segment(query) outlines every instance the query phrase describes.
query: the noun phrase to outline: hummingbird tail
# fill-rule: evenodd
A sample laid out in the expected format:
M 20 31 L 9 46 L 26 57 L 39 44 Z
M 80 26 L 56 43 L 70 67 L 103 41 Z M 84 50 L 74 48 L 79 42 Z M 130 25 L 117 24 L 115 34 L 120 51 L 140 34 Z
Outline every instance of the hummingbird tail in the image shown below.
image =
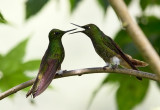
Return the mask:
M 135 59 L 133 59 L 130 55 L 126 54 L 125 55 L 127 56 L 134 66 L 139 67 L 143 67 L 148 66 L 148 62 L 147 64 L 146 62 Z
M 140 67 L 140 64 L 142 68 L 142 64 L 144 67 L 146 65 L 145 62 L 134 59 L 129 55 L 125 54 L 125 56 L 129 59 L 133 66 L 134 64 L 135 68 L 137 69 L 134 70 L 139 70 L 136 68 L 136 67 Z M 131 69 L 135 69 L 131 67 L 127 62 L 122 59 L 121 60 L 120 65 L 125 68 Z M 139 80 L 142 80 L 142 78 L 140 77 L 135 77 Z
M 135 59 L 132 59 L 131 61 L 133 65 L 135 65 L 137 67 L 143 67 L 148 66 L 148 63 Z
M 37 77 L 33 85 L 29 91 L 27 92 L 26 97 L 26 98 L 31 95 L 33 95 L 36 91 L 37 88 L 40 81 L 41 80 Z M 39 74 L 38 73 L 38 75 L 39 75 Z M 34 97 L 33 96 L 33 98 L 34 98 Z
M 30 95 L 32 94 L 32 87 L 31 90 L 28 91 L 26 95 L 26 98 Z

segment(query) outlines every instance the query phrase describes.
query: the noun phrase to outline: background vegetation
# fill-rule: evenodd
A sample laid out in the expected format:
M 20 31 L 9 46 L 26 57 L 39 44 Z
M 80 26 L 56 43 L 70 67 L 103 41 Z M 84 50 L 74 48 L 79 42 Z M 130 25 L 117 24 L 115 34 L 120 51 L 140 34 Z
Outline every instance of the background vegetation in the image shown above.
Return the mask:
M 30 77 L 25 74 L 26 71 L 34 71 L 38 69 L 39 67 L 40 61 L 39 59 L 35 59 L 28 61 L 24 61 L 24 59 L 27 43 L 29 39 L 25 39 L 5 54 L 0 53 L 0 71 L 2 72 L 0 75 L 0 91 L 3 92 L 10 88 L 28 80 L 33 78 L 34 77 Z M 132 77 L 124 75 L 108 74 L 104 79 L 97 89 L 93 92 L 93 95 L 90 102 L 92 102 L 92 101 L 100 89 L 110 83 L 117 85 L 118 84 L 119 86 L 116 92 L 116 99 L 117 109 L 122 110 L 130 110 L 132 109 L 143 101 L 144 101 L 146 95 L 148 91 L 148 89 L 150 85 L 150 81 L 148 79 L 144 79 L 142 82 L 136 81 L 138 80 L 133 77 Z M 151 9 L 156 8 L 160 11 L 160 0 L 139 0 L 139 7 L 141 11 L 139 15 L 139 16 L 136 17 L 136 20 L 139 25 L 148 38 L 151 43 L 158 53 L 160 56 L 160 20 L 159 15 L 148 15 L 148 11 Z M 129 36 L 128 35 L 125 30 L 121 29 L 119 29 L 119 30 L 115 36 L 115 42 L 117 42 L 124 52 L 128 53 L 129 54 L 133 57 L 142 60 L 144 60 Z M 26 22 L 34 17 L 36 20 L 36 16 L 43 8 L 49 1 L 50 0 L 26 0 L 25 7 L 25 20 Z M 68 4 L 69 2 L 71 17 L 77 7 L 78 8 L 82 6 L 81 2 L 84 0 L 68 0 Z M 107 16 L 107 10 L 110 6 L 109 2 L 106 0 L 96 0 L 99 5 L 103 11 L 104 16 Z M 11 24 L 4 15 L 2 14 L 6 12 L 1 13 L 0 11 L 0 26 L 3 25 L 7 25 L 11 26 Z M 129 8 L 130 4 L 135 0 L 124 0 Z M 152 72 L 152 71 L 149 67 L 142 68 L 141 70 L 143 71 Z M 159 83 L 158 83 L 157 82 L 157 86 L 159 89 L 160 85 Z M 58 3 L 59 0 L 57 0 L 57 5 Z M 106 96 L 103 96 L 107 98 L 107 93 Z M 23 91 L 26 92 L 26 89 Z

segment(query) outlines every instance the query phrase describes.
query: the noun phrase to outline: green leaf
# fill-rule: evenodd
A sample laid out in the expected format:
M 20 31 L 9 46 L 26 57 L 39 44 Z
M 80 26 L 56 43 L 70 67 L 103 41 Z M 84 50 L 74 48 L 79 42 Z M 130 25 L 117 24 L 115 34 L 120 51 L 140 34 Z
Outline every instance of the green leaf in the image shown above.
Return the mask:
M 25 6 L 26 4 L 26 10 L 25 8 L 26 12 L 26 19 L 27 19 L 36 14 L 42 9 L 49 0 L 27 0 Z
M 81 1 L 83 0 L 69 0 L 70 6 L 70 12 L 72 13 L 76 8 L 80 2 Z
M 97 0 L 97 1 L 102 8 L 104 12 L 105 14 L 107 10 L 107 9 L 109 5 L 109 4 L 108 0 Z
M 5 58 L 14 60 L 19 62 L 23 62 L 22 61 L 25 54 L 25 51 L 28 40 L 28 38 L 26 39 L 21 42 L 16 46 L 10 50 L 11 51 L 7 53 L 5 57 Z
M 133 109 L 136 105 L 143 101 L 144 98 L 147 92 L 149 85 L 149 81 L 145 79 L 144 79 L 141 81 L 137 80 L 133 75 L 132 77 L 127 75 L 119 74 L 120 75 L 114 74 L 109 74 L 109 76 L 107 76 L 103 82 L 102 81 L 101 87 L 106 84 L 112 83 L 113 84 L 119 85 L 119 87 L 116 93 L 116 96 L 117 106 L 119 110 L 129 110 Z M 124 105 L 125 102 L 125 107 Z
M 26 62 L 23 64 L 22 65 L 22 70 L 25 70 L 23 71 L 28 70 L 32 71 L 37 69 L 38 68 L 39 68 L 41 60 L 33 60 Z
M 31 71 L 35 70 L 39 68 L 40 60 L 33 60 L 25 62 L 23 61 L 25 54 L 26 47 L 27 45 L 28 39 L 25 39 L 17 45 L 12 49 L 5 55 L 4 56 L 0 55 L 0 71 L 2 72 L 2 76 L 0 80 L 0 89 L 2 92 L 11 88 L 26 81 L 31 79 L 30 77 L 26 76 L 25 71 Z M 24 89 L 24 91 L 26 90 L 28 89 Z
M 28 39 L 26 39 L 20 43 L 15 47 L 8 52 L 1 61 L 0 64 L 0 68 L 4 74 L 10 74 L 14 71 L 16 71 L 19 67 L 20 64 L 22 64 L 24 55 L 25 55 L 25 51 Z
M 129 5 L 130 4 L 132 0 L 124 0 L 127 5 Z
M 7 24 L 8 23 L 4 17 L 3 16 L 1 12 L 0 13 L 0 23 Z
M 31 79 L 31 78 L 26 76 L 23 72 L 23 71 L 18 70 L 16 71 L 15 71 L 11 74 L 13 75 L 6 75 L 4 74 L 0 81 L 0 89 L 2 92 L 7 90 L 13 87 L 22 83 Z
M 143 11 L 149 6 L 160 5 L 160 0 L 147 0 L 143 1 L 145 0 L 140 0 L 140 4 L 141 8 Z
M 117 91 L 116 95 L 117 105 L 119 110 L 130 110 L 132 109 L 143 100 L 147 92 L 149 85 L 149 81 L 144 79 L 142 80 L 144 81 L 137 81 L 137 79 L 125 78 L 124 81 L 120 82 L 120 86 Z M 125 106 L 124 104 L 125 102 Z
M 160 22 L 160 19 L 153 16 L 148 16 L 150 17 L 140 17 L 138 18 L 139 24 L 143 31 L 147 36 L 149 40 L 153 46 L 156 50 L 159 55 L 160 55 L 160 42 L 159 44 L 160 40 L 160 33 L 159 28 L 160 30 L 160 24 L 159 26 Z
M 140 5 L 142 10 L 144 11 L 146 8 L 148 4 L 149 6 L 149 1 L 151 0 L 145 0 L 145 2 L 142 0 L 140 0 Z

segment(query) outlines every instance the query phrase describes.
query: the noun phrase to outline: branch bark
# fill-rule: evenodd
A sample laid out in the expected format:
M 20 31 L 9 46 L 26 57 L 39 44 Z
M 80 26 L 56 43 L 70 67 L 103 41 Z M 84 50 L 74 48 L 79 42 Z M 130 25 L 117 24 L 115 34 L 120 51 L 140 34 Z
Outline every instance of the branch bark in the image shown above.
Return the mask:
M 134 42 L 143 56 L 149 64 L 153 71 L 159 75 L 160 78 L 160 58 L 159 56 L 148 40 L 145 35 L 140 28 L 132 19 L 129 13 L 126 5 L 123 0 L 109 0 L 110 3 L 112 7 L 115 11 L 117 15 L 121 20 L 124 27 L 132 38 Z
M 54 79 L 59 78 L 61 78 L 66 77 L 79 75 L 79 76 L 84 74 L 99 73 L 109 73 L 124 74 L 129 75 L 136 76 L 144 78 L 147 78 L 152 80 L 159 81 L 160 83 L 160 78 L 155 74 L 150 73 L 146 72 L 139 71 L 130 69 L 123 69 L 119 68 L 115 69 L 110 68 L 96 67 L 94 68 L 88 68 L 75 70 L 65 71 L 64 72 L 62 75 L 59 75 L 57 74 Z M 34 83 L 35 79 L 31 79 L 33 80 L 30 80 L 14 87 L 0 94 L 0 100 L 1 100 L 10 95 L 16 93 L 16 92 L 25 88 L 32 85 Z

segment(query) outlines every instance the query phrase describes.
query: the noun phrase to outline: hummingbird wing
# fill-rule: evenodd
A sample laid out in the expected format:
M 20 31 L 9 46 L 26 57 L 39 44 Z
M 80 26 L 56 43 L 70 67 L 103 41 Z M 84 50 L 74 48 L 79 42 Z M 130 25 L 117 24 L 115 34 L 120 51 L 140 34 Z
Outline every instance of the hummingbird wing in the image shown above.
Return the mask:
M 26 96 L 28 97 L 31 93 L 33 96 L 34 97 L 35 97 L 42 93 L 49 85 L 53 79 L 56 73 L 57 69 L 58 69 L 60 64 L 58 60 L 59 59 L 49 59 L 46 64 L 42 64 L 44 65 L 40 67 L 40 70 L 36 78 L 36 80 L 31 89 L 27 94 Z
M 105 45 L 109 47 L 110 49 L 114 51 L 124 59 L 132 69 L 137 70 L 138 70 L 132 63 L 129 58 L 125 55 L 118 45 L 108 36 L 105 35 L 103 36 L 104 40 L 103 40 Z M 142 80 L 142 78 L 140 77 L 136 77 L 137 79 Z
M 105 35 L 103 38 L 105 39 L 103 40 L 105 45 L 111 49 L 112 50 L 119 55 L 130 65 L 132 69 L 138 70 L 132 63 L 129 59 L 127 56 L 126 58 L 126 56 L 120 48 L 110 37 Z
M 64 58 L 64 54 L 61 54 L 60 56 L 61 58 L 56 57 L 56 58 L 53 59 L 49 58 L 49 54 L 48 54 L 50 50 L 48 49 L 47 49 L 44 56 L 43 56 L 40 66 L 39 72 L 34 83 L 32 87 L 28 93 L 26 94 L 26 98 L 27 97 L 32 94 L 33 96 L 34 97 L 35 97 L 40 94 L 48 87 L 55 75 L 57 70 L 59 69 L 57 68 L 60 68 L 62 61 Z M 62 60 L 59 59 L 63 58 L 62 59 Z

